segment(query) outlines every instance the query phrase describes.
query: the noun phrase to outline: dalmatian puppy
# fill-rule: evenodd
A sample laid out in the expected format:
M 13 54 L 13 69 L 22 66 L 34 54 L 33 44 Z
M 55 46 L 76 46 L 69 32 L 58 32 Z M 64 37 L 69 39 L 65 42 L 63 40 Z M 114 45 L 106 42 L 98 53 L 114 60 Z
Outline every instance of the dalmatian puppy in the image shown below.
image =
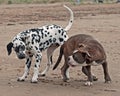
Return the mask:
M 42 26 L 42 27 L 31 29 L 18 33 L 13 39 L 7 46 L 8 55 L 10 55 L 12 51 L 13 48 L 16 53 L 16 54 L 19 59 L 23 59 L 26 58 L 26 61 L 24 73 L 21 77 L 18 78 L 18 81 L 25 81 L 25 79 L 27 76 L 28 75 L 32 60 L 33 55 L 35 58 L 34 73 L 31 82 L 33 83 L 37 83 L 38 81 L 39 70 L 40 64 L 42 57 L 42 51 L 46 50 L 47 48 L 47 55 L 48 61 L 47 65 L 45 69 L 41 74 L 41 75 L 45 75 L 45 73 L 49 70 L 50 66 L 52 63 L 52 55 L 55 49 L 59 47 L 60 45 L 64 44 L 65 40 L 66 42 L 68 38 L 67 32 L 71 27 L 73 23 L 74 18 L 73 13 L 71 9 L 65 5 L 64 6 L 70 13 L 70 19 L 68 25 L 64 28 L 63 28 L 60 26 L 54 24 Z

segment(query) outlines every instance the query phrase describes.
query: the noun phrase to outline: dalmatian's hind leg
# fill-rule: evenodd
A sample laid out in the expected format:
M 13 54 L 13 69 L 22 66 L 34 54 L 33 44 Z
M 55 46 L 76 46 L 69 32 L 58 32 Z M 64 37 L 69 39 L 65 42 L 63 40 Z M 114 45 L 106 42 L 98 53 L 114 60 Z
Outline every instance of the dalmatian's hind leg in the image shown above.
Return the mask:
M 60 46 L 58 44 L 54 44 L 50 46 L 47 50 L 47 56 L 48 62 L 45 69 L 43 69 L 45 70 L 38 75 L 43 76 L 45 76 L 48 71 L 49 71 L 50 67 L 51 66 L 53 62 L 52 61 L 52 57 L 54 51 L 56 51 L 54 50 Z

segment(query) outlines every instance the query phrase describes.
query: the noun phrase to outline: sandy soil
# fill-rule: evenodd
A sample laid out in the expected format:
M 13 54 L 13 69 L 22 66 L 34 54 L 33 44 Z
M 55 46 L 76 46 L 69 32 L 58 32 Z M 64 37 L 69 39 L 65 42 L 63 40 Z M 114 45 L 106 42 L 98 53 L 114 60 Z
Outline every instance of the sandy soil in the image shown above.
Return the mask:
M 101 42 L 101 43 L 104 47 L 108 58 L 107 58 L 109 66 L 109 72 L 112 79 L 112 83 L 110 84 L 105 84 L 104 81 L 103 75 L 103 71 L 101 66 L 92 67 L 92 71 L 99 79 L 98 81 L 94 82 L 94 85 L 89 87 L 84 85 L 85 79 L 86 81 L 86 77 L 81 71 L 81 67 L 71 68 L 70 69 L 70 79 L 68 83 L 63 82 L 61 78 L 60 69 L 63 64 L 63 59 L 59 67 L 54 71 L 52 71 L 52 66 L 46 77 L 39 77 L 39 82 L 36 84 L 31 84 L 30 81 L 32 77 L 33 71 L 33 67 L 31 68 L 30 74 L 29 75 L 25 82 L 17 82 L 17 78 L 23 74 L 25 60 L 20 60 L 16 58 L 15 52 L 13 52 L 10 57 L 7 55 L 6 46 L 12 39 L 17 33 L 26 29 L 37 27 L 47 24 L 51 24 L 52 23 L 60 25 L 64 27 L 67 25 L 69 19 L 69 15 L 68 11 L 64 8 L 63 8 L 62 4 L 54 4 L 50 5 L 0 5 L 0 96 L 97 96 L 119 96 L 120 92 L 120 63 L 119 65 L 120 57 L 120 6 L 119 4 L 87 5 L 74 6 L 70 4 L 66 4 L 74 11 L 75 17 L 74 23 L 71 29 L 68 33 L 69 36 L 82 33 L 83 34 L 89 34 L 91 35 Z M 40 72 L 44 69 L 47 62 L 45 52 L 43 52 L 43 58 L 41 63 Z M 58 56 L 59 50 L 60 49 L 57 49 L 53 57 L 54 63 L 56 62 Z M 34 65 L 34 61 L 32 65 L 33 66 L 35 66 Z

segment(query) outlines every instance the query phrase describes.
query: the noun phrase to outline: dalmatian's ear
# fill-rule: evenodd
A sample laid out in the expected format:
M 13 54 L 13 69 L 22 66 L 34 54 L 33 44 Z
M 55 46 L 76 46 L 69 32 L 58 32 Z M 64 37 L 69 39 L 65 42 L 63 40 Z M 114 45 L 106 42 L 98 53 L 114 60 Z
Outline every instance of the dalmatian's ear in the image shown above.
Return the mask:
M 12 51 L 13 43 L 11 41 L 8 45 L 7 43 L 7 47 L 8 55 L 10 55 Z

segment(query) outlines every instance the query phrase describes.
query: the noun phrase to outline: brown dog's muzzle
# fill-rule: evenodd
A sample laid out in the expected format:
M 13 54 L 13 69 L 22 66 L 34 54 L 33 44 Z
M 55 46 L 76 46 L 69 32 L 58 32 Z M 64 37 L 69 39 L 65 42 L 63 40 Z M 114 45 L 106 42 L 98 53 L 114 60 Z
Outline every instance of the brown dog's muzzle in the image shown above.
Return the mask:
M 73 66 L 71 67 L 80 66 L 81 65 L 82 67 L 85 62 L 85 54 L 80 52 L 77 50 L 78 51 L 74 51 L 72 55 L 68 57 L 68 65 Z M 85 63 L 85 65 L 86 65 L 86 64 Z
M 73 58 L 77 63 L 82 64 L 85 62 L 85 54 L 78 51 L 74 53 L 73 54 L 72 56 Z

